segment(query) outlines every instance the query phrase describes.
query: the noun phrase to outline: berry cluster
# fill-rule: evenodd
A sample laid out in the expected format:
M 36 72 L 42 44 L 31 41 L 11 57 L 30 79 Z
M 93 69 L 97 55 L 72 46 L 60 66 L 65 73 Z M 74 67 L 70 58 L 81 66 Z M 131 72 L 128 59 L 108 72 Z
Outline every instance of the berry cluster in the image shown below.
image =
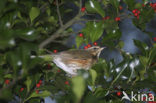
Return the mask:
M 87 49 L 93 46 L 90 44 L 89 44 L 85 46 L 84 49 Z M 79 33 L 78 36 L 80 37 L 84 37 L 84 34 L 83 33 Z M 93 45 L 96 46 L 98 45 L 97 42 L 94 42 Z M 106 18 L 105 16 L 106 19 L 105 20 L 109 19 L 108 15 Z
M 36 84 L 36 88 L 38 88 L 42 85 L 42 80 L 38 80 L 40 81 Z M 36 89 L 36 94 L 40 93 L 39 92 L 39 91 L 40 90 Z
M 87 49 L 93 46 L 90 44 L 89 44 L 85 46 L 84 49 Z M 94 42 L 93 45 L 96 46 L 98 45 L 97 42 Z
M 150 5 L 154 10 L 156 13 L 156 3 L 150 3 Z
M 41 86 L 42 82 L 42 80 L 39 80 L 39 81 L 36 85 L 37 89 L 38 88 Z
M 136 18 L 137 16 L 137 19 L 139 19 L 140 11 L 137 9 L 135 9 L 131 12 L 133 13 Z

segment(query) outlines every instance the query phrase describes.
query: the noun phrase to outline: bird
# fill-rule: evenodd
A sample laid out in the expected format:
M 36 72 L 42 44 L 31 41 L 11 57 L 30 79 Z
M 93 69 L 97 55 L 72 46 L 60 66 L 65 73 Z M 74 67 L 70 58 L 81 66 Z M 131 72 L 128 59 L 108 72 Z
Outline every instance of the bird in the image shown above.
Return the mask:
M 72 76 L 76 76 L 78 74 L 77 71 L 79 69 L 89 70 L 92 66 L 92 65 L 96 63 L 99 58 L 99 56 L 101 52 L 105 47 L 93 46 L 87 49 L 77 49 L 64 51 L 56 53 L 54 53 L 51 55 L 53 59 L 52 61 L 56 64 L 56 66 L 63 70 L 68 74 Z

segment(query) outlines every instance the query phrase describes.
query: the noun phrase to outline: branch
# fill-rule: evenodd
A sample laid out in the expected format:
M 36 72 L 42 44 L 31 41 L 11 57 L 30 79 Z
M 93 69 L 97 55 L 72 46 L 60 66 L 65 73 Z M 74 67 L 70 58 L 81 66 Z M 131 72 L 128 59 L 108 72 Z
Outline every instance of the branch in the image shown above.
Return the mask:
M 80 2 L 79 8 L 79 12 L 81 12 L 82 4 L 82 0 L 78 1 Z
M 61 28 L 63 25 L 63 24 L 60 12 L 59 7 L 58 0 L 56 0 L 57 12 L 60 24 Z
M 48 38 L 39 44 L 39 48 L 41 49 L 45 47 L 46 45 L 50 43 L 55 39 L 61 36 L 60 34 L 65 30 L 75 23 L 75 22 L 81 18 L 85 13 L 83 13 L 81 12 L 82 4 L 82 0 L 80 0 L 80 4 L 79 8 L 80 6 L 80 11 L 79 12 L 74 18 L 69 21 L 64 25 L 61 27 Z

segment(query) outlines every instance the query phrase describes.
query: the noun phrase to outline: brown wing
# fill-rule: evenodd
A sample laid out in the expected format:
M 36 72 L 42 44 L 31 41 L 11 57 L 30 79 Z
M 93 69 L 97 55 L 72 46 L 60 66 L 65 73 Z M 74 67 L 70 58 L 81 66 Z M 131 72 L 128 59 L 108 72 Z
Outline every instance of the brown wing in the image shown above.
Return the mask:
M 93 61 L 92 56 L 88 51 L 82 50 L 72 50 L 68 51 L 64 51 L 59 54 L 61 56 L 62 60 L 66 65 L 71 64 L 72 64 L 81 68 L 87 69 L 91 67 L 90 66 L 94 63 L 94 59 Z
M 73 65 L 78 66 L 81 70 L 82 68 L 86 69 L 90 68 L 93 63 L 92 64 L 92 59 L 87 59 L 81 60 L 83 59 L 79 60 L 81 59 L 67 59 L 69 60 L 64 60 L 64 63 L 68 65 Z
M 66 58 L 75 59 L 79 59 L 83 60 L 84 59 L 88 59 L 92 58 L 92 56 L 88 51 L 82 50 L 72 50 L 68 51 L 65 51 L 60 53 L 61 56 Z

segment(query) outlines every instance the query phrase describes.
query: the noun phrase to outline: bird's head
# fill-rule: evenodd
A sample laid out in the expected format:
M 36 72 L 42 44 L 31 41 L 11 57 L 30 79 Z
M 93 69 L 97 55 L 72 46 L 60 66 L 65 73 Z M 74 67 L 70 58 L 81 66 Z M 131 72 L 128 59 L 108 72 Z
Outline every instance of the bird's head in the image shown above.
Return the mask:
M 105 47 L 94 46 L 89 48 L 86 50 L 92 53 L 90 54 L 94 54 L 92 55 L 99 57 L 100 54 L 103 49 L 107 47 Z

